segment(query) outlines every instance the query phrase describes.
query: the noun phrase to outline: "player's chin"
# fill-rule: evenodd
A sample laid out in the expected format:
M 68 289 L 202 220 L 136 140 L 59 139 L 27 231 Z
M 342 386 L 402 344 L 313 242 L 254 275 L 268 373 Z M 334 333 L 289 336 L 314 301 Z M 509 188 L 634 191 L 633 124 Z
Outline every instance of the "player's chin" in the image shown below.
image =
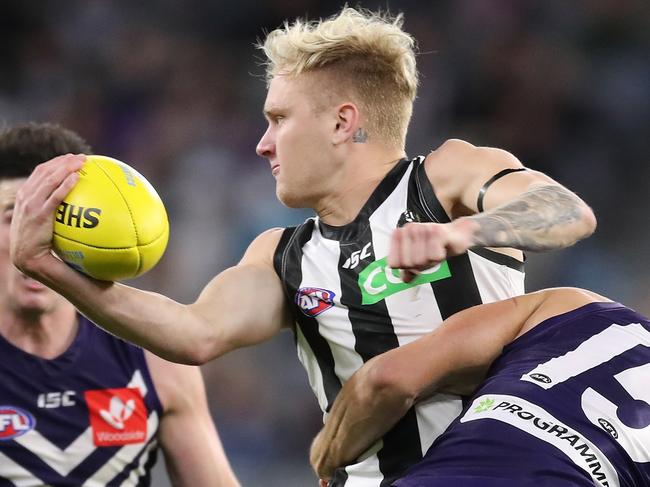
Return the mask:
M 301 195 L 294 191 L 291 191 L 287 188 L 279 184 L 276 187 L 276 195 L 279 201 L 286 207 L 295 209 L 300 208 L 304 208 L 308 207 L 306 199 L 303 194 Z

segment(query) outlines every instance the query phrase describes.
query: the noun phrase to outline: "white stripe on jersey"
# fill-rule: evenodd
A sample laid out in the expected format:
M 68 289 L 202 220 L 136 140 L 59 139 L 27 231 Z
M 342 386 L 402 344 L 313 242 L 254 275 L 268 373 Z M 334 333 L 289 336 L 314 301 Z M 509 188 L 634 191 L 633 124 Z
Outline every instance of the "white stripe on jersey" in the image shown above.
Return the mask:
M 505 265 L 499 265 L 469 250 L 468 254 L 482 301 L 484 303 L 489 303 L 525 293 L 524 284 L 524 280 L 525 274 L 519 270 L 513 269 Z
M 15 438 L 14 441 L 38 456 L 41 460 L 60 475 L 66 476 L 93 452 L 96 448 L 93 442 L 92 429 L 89 427 L 81 434 L 65 449 L 61 449 L 52 443 L 35 429 L 31 430 L 22 436 Z
M 143 398 L 146 397 L 148 390 L 145 382 L 141 372 L 138 368 L 134 373 L 130 381 L 127 385 L 128 388 L 135 388 L 139 389 L 141 394 Z
M 148 444 L 148 445 L 143 453 L 140 458 L 137 468 L 132 470 L 128 478 L 124 480 L 120 487 L 131 487 L 138 484 L 138 479 L 145 476 L 147 472 L 145 469 L 146 464 L 152 451 L 157 447 L 157 441 L 155 440 Z
M 129 465 L 145 447 L 148 450 L 143 453 L 143 457 L 148 457 L 151 451 L 146 444 L 157 430 L 159 422 L 157 413 L 154 410 L 150 415 L 147 421 L 147 437 L 144 444 L 140 443 L 126 445 L 119 449 L 112 459 L 117 459 L 121 465 Z M 117 469 L 115 463 L 111 461 L 105 464 L 91 477 L 86 480 L 82 487 L 103 487 L 114 478 L 121 473 L 121 470 Z M 124 487 L 132 487 L 136 485 L 138 476 L 129 476 L 124 484 L 120 484 Z
M 377 453 L 383 446 L 382 440 L 379 440 L 366 452 L 359 458 L 357 463 L 347 466 L 345 470 L 349 476 L 345 486 L 353 485 L 355 487 L 375 487 L 379 485 L 384 478 L 380 471 Z
M 328 283 L 327 289 L 335 293 L 335 301 L 340 304 L 325 311 L 327 318 L 327 326 L 323 326 L 323 322 L 318 318 L 319 334 L 327 340 L 335 362 L 335 374 L 343 383 L 357 370 L 363 365 L 362 359 L 355 351 L 355 338 L 352 332 L 351 324 L 348 318 L 347 308 L 340 305 L 342 291 L 338 267 L 340 252 L 338 242 L 321 238 L 318 225 L 314 225 L 312 237 L 303 248 L 302 279 L 301 286 L 312 286 L 316 283 Z M 310 258 L 313 254 L 317 259 Z
M 307 373 L 309 383 L 313 391 L 317 398 L 320 407 L 323 412 L 327 409 L 328 401 L 325 392 L 322 375 L 314 353 L 309 344 L 304 336 L 300 327 L 296 325 L 295 330 L 297 341 L 297 352 L 299 360 L 303 365 Z
M 17 487 L 51 487 L 43 484 L 43 481 L 33 475 L 33 474 L 16 463 L 4 454 L 0 453 L 0 465 L 2 465 L 2 477 L 11 479 L 11 483 Z
M 432 287 L 428 285 L 420 285 L 398 293 L 387 296 L 384 300 L 400 346 L 407 344 L 438 327 L 442 321 L 439 307 L 430 303 L 437 303 Z M 422 455 L 424 455 L 432 443 L 462 410 L 462 405 L 457 396 L 439 395 L 419 403 L 415 407 Z M 388 255 L 391 233 L 407 205 L 408 192 L 407 187 L 413 166 L 411 165 L 396 188 L 391 194 L 370 217 L 375 255 L 380 256 Z

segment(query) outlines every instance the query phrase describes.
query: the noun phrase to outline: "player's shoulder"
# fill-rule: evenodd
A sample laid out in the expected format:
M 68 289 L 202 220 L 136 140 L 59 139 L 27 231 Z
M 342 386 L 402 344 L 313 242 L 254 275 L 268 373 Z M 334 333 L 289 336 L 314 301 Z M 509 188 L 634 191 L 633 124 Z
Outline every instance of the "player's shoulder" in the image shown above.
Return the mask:
M 273 252 L 281 239 L 286 229 L 282 227 L 273 227 L 262 232 L 255 237 L 248 247 L 247 253 L 252 252 L 262 252 L 266 253 L 270 251 Z
M 452 173 L 458 170 L 472 170 L 472 166 L 496 165 L 503 168 L 510 167 L 517 168 L 522 166 L 521 162 L 512 154 L 506 150 L 494 147 L 480 146 L 475 145 L 467 141 L 459 139 L 448 139 L 442 143 L 439 147 L 431 151 L 425 159 L 425 165 L 427 171 Z
M 561 315 L 577 309 L 591 303 L 600 302 L 611 302 L 610 299 L 591 291 L 579 288 L 569 287 L 559 287 L 546 289 L 525 295 L 518 298 L 524 304 L 531 307 L 532 311 L 522 330 L 522 334 L 543 322 L 553 317 Z
M 240 263 L 241 264 L 255 264 L 272 265 L 275 253 L 284 235 L 289 229 L 282 227 L 273 227 L 262 232 L 250 243 Z
M 251 244 L 252 245 L 267 247 L 275 247 L 279 242 L 287 228 L 283 227 L 274 227 L 266 230 L 261 233 L 255 238 Z

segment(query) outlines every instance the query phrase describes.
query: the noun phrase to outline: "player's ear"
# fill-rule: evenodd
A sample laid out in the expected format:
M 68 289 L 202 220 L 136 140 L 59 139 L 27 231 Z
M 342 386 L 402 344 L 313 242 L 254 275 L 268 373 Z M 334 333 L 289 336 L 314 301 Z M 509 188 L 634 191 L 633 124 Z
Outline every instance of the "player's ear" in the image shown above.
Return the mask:
M 356 105 L 351 102 L 346 102 L 339 105 L 336 110 L 336 123 L 334 132 L 332 138 L 332 144 L 337 145 L 351 140 L 359 127 L 360 121 L 360 114 Z

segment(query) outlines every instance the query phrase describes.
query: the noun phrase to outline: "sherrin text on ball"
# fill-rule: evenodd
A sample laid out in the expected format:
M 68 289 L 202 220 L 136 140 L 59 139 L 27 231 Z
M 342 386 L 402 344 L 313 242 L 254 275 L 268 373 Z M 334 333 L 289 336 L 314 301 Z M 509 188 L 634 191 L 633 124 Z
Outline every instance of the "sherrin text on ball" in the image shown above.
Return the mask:
M 86 158 L 84 166 L 80 169 L 78 182 L 54 213 L 53 249 L 59 257 L 73 268 L 96 279 L 113 281 L 137 277 L 155 266 L 164 253 L 169 238 L 169 223 L 163 202 L 151 184 L 139 173 L 127 164 L 107 156 L 91 155 Z

